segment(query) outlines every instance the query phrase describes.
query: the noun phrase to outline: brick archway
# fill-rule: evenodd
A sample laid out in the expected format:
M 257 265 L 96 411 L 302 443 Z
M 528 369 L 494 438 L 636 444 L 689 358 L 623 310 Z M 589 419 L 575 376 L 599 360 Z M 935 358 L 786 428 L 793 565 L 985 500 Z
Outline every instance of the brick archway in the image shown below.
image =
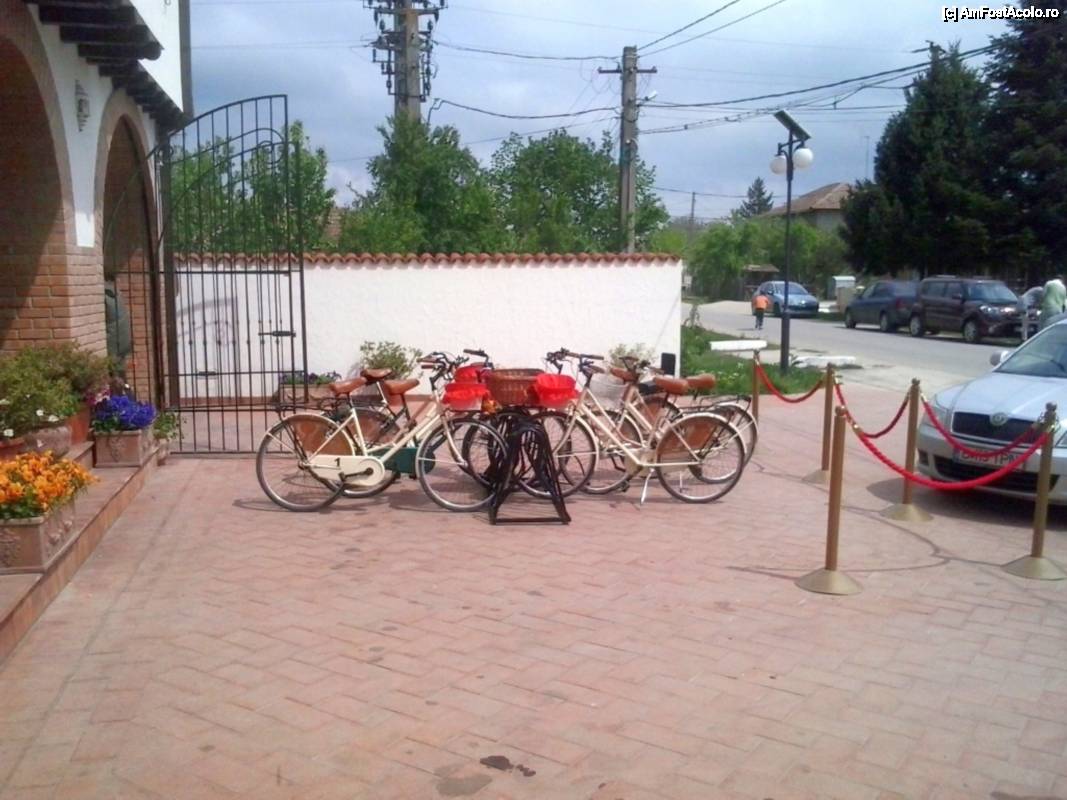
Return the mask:
M 73 250 L 73 232 L 68 224 L 72 211 L 65 142 L 53 136 L 53 130 L 61 131 L 55 92 L 42 69 L 39 59 L 33 59 L 31 44 L 40 44 L 19 26 L 15 12 L 0 29 L 0 129 L 0 186 L 10 199 L 17 197 L 19 201 L 0 203 L 0 351 L 11 351 L 34 341 L 79 338 L 71 320 L 68 254 Z M 14 43 L 18 41 L 30 51 L 29 57 Z M 25 34 L 25 38 L 7 39 L 7 34 Z M 6 15 L 8 3 L 0 3 Z

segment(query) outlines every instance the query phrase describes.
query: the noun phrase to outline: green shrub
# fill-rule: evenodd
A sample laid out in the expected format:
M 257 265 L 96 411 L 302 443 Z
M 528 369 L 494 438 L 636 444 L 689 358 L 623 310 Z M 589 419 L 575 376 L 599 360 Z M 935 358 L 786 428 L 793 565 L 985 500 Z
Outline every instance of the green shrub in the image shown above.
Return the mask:
M 108 357 L 94 354 L 89 352 L 76 343 L 59 343 L 31 346 L 18 351 L 12 358 L 24 369 L 38 373 L 50 379 L 67 380 L 78 402 L 106 388 L 111 370 L 111 363 Z
M 361 368 L 366 369 L 392 369 L 394 379 L 403 379 L 409 377 L 415 370 L 422 355 L 420 350 L 413 348 L 406 348 L 394 342 L 388 341 L 380 342 L 366 341 L 360 346 Z
M 175 412 L 167 411 L 161 411 L 157 415 L 153 424 L 153 434 L 155 439 L 160 440 L 171 440 L 175 438 L 179 430 L 180 423 L 180 419 Z
M 612 348 L 608 354 L 609 363 L 613 366 L 622 367 L 626 366 L 623 362 L 623 358 L 631 358 L 641 361 L 651 361 L 654 354 L 653 346 L 637 343 L 628 345 L 621 343 Z
M 60 422 L 76 412 L 78 404 L 69 381 L 64 378 L 52 378 L 36 368 L 29 368 L 14 355 L 0 359 L 0 437 L 7 438 L 17 437 L 37 429 Z

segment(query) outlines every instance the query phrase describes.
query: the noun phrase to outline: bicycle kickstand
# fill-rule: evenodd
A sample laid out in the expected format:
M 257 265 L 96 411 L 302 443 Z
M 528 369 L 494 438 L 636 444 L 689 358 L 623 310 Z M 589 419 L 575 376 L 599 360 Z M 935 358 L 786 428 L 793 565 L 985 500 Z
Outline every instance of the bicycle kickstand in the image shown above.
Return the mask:
M 644 482 L 639 503 L 639 505 L 643 505 L 645 501 L 647 494 L 650 482 L 654 474 L 654 470 L 649 470 Z

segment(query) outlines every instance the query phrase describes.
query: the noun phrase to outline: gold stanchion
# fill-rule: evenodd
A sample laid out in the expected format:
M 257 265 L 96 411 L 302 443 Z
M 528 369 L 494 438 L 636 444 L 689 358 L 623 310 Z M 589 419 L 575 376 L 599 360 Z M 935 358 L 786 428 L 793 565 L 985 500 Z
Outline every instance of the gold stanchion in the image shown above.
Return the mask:
M 851 595 L 861 591 L 861 586 L 849 576 L 837 570 L 840 520 L 842 492 L 845 432 L 848 422 L 844 407 L 837 407 L 835 414 L 833 428 L 827 527 L 825 567 L 810 573 L 796 580 L 796 584 L 799 588 L 812 592 L 837 595 Z
M 919 379 L 913 379 L 909 391 L 908 422 L 905 461 L 905 469 L 914 474 L 917 448 L 917 432 L 920 414 L 921 394 Z M 892 520 L 907 522 L 927 522 L 933 519 L 930 514 L 914 505 L 913 500 L 913 483 L 906 478 L 902 478 L 903 484 L 901 502 L 883 510 L 882 515 Z
M 750 409 L 754 419 L 758 422 L 759 418 L 759 401 L 761 384 L 758 372 L 759 358 L 759 350 L 753 352 L 752 367 L 752 396 Z
M 1003 567 L 1005 571 L 1020 577 L 1038 580 L 1067 580 L 1067 575 L 1057 563 L 1045 557 L 1043 552 L 1048 508 L 1048 499 L 1051 483 L 1052 451 L 1055 445 L 1056 405 L 1051 403 L 1046 406 L 1044 429 L 1048 436 L 1041 450 L 1034 515 L 1031 554 L 1011 562 Z
M 824 411 L 820 468 L 807 475 L 803 479 L 806 483 L 825 485 L 829 482 L 831 454 L 831 435 L 835 379 L 833 364 L 827 364 L 826 371 L 823 379 L 824 387 Z

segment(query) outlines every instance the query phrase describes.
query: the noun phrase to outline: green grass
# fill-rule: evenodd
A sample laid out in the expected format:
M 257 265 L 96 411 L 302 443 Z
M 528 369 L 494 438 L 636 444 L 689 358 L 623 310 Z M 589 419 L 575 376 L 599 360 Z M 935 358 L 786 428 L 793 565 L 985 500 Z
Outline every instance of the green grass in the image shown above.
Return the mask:
M 734 340 L 739 337 L 721 334 L 698 327 L 682 326 L 682 347 L 681 370 L 683 376 L 709 372 L 715 374 L 718 380 L 715 392 L 719 394 L 751 394 L 752 372 L 751 360 L 728 354 L 709 351 L 710 341 Z M 792 368 L 784 377 L 780 372 L 778 365 L 765 363 L 764 368 L 775 386 L 785 394 L 804 393 L 811 389 L 822 377 L 822 370 L 807 368 Z M 761 387 L 761 394 L 769 393 L 766 387 Z

